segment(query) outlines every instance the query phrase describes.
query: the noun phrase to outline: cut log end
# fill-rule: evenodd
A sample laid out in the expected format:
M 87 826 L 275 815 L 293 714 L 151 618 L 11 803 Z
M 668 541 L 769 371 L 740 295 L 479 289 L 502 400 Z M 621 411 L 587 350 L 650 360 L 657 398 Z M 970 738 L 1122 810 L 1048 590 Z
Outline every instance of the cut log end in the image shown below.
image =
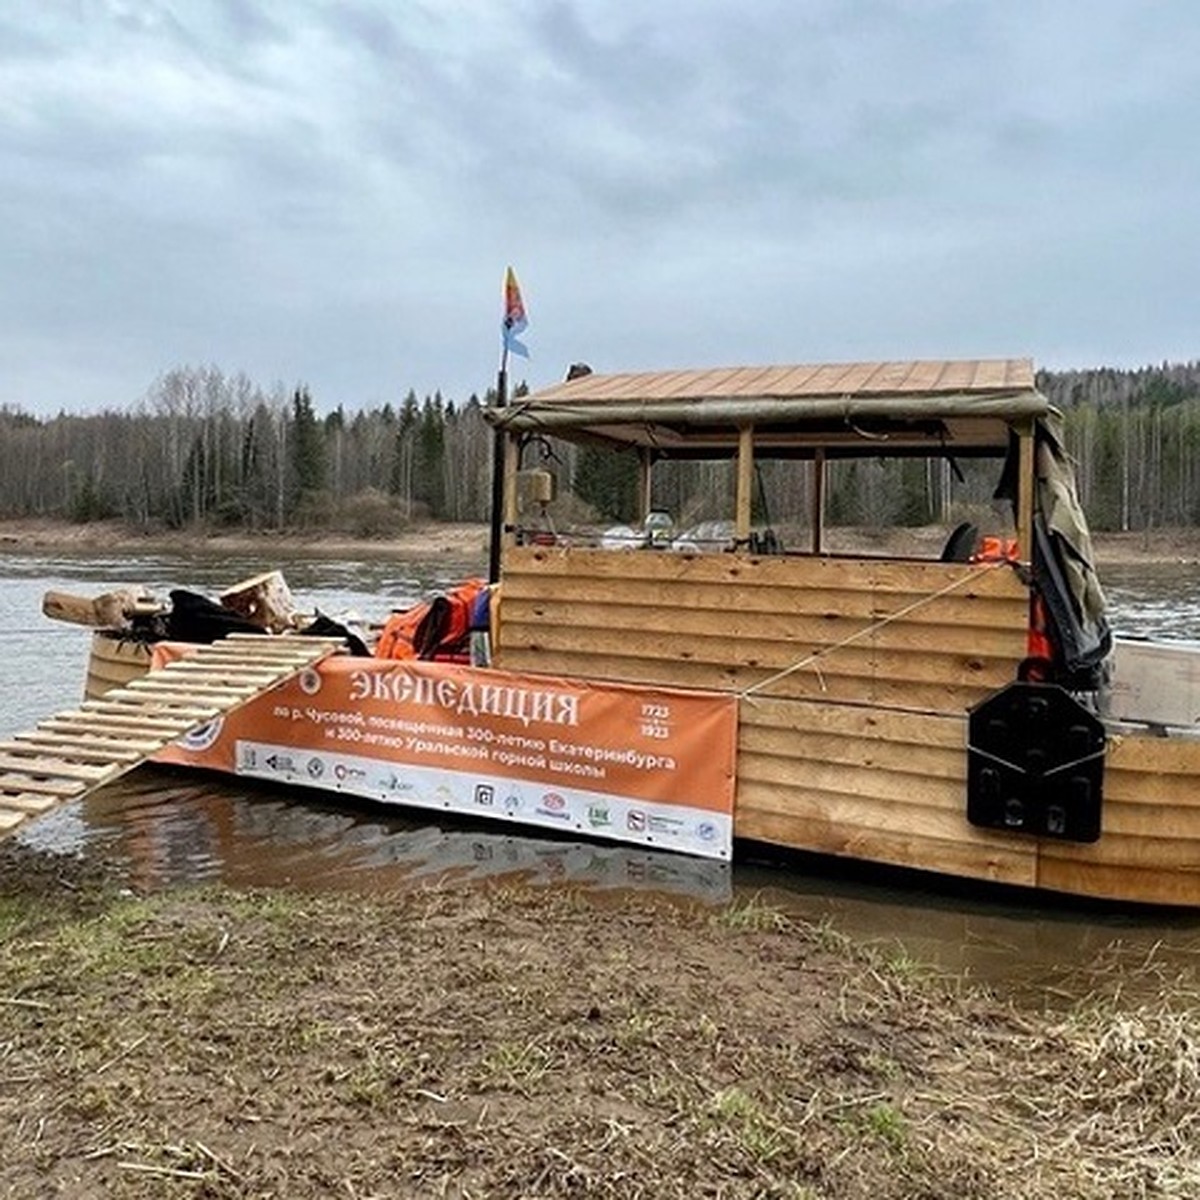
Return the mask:
M 219 598 L 221 604 L 264 629 L 273 633 L 281 633 L 294 628 L 296 623 L 295 605 L 289 588 L 281 572 L 275 570 L 240 582 L 220 593 Z

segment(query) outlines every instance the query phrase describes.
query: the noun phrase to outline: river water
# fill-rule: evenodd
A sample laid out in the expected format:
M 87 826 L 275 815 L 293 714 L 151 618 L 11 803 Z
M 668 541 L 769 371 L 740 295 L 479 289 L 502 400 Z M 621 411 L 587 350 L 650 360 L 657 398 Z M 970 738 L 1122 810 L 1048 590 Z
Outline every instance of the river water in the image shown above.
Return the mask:
M 711 905 L 760 902 L 879 945 L 889 957 L 970 975 L 1009 994 L 1036 1002 L 1106 990 L 1200 985 L 1200 915 L 1116 908 L 977 889 L 869 867 L 803 859 L 780 861 L 741 857 L 733 866 L 634 848 L 566 840 L 415 814 L 343 805 L 269 784 L 146 767 L 33 823 L 18 836 L 47 853 L 71 854 L 90 844 L 125 865 L 132 886 L 146 890 L 207 879 L 243 886 L 289 885 L 376 893 L 418 886 L 464 886 L 500 878 L 547 886 L 570 883 L 602 896 L 632 887 Z M 78 702 L 82 692 L 89 632 L 41 616 L 42 595 L 50 589 L 88 596 L 136 583 L 162 597 L 177 586 L 210 594 L 263 570 L 263 557 L 151 555 L 123 557 L 0 554 L 0 738 Z M 338 616 L 355 613 L 373 620 L 481 569 L 478 562 L 321 561 L 272 555 L 270 565 L 282 569 L 299 606 Z M 1200 565 L 1109 568 L 1104 577 L 1119 634 L 1200 640 Z

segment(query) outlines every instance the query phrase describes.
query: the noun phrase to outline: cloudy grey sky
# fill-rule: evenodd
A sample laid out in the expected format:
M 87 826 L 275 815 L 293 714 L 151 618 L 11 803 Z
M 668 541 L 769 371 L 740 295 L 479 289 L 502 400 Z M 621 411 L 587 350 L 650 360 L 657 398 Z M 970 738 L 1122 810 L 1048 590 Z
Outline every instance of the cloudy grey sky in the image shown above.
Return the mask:
M 320 411 L 397 400 L 409 387 L 461 399 L 495 380 L 504 266 L 516 267 L 530 314 L 531 363 L 516 365 L 534 387 L 556 381 L 572 359 L 605 369 L 856 359 L 1030 354 L 1043 366 L 1129 365 L 1200 357 L 1200 6 L 1189 0 L 201 0 L 3 0 L 0 20 L 0 402 L 40 413 L 128 406 L 170 367 L 211 363 L 266 385 L 308 382 Z

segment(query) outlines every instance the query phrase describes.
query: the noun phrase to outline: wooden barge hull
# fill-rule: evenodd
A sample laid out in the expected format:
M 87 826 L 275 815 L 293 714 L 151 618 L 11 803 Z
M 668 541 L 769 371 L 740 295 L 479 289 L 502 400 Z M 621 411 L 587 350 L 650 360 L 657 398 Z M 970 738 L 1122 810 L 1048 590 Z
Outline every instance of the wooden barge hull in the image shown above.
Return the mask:
M 1080 844 L 978 828 L 966 816 L 968 711 L 1014 677 L 1025 650 L 1028 591 L 1010 565 L 602 551 L 579 548 L 510 548 L 496 623 L 495 665 L 503 671 L 733 695 L 737 704 L 733 836 L 797 850 L 1099 899 L 1200 907 L 1200 740 L 1127 731 L 1109 734 L 1105 765 L 1102 834 L 1096 843 Z M 88 689 L 115 658 L 122 673 L 147 670 L 149 655 L 95 635 Z M 187 763 L 187 754 L 170 751 L 167 760 Z
M 1026 649 L 1029 591 L 1012 566 L 852 559 L 607 552 L 581 549 L 517 547 L 506 552 L 497 662 L 528 670 L 549 658 L 565 673 L 731 691 L 740 694 L 734 836 L 796 849 L 1093 898 L 1200 907 L 1200 740 L 1135 732 L 1110 733 L 1106 755 L 1101 838 L 1084 845 L 978 828 L 966 816 L 968 710 L 1015 678 Z

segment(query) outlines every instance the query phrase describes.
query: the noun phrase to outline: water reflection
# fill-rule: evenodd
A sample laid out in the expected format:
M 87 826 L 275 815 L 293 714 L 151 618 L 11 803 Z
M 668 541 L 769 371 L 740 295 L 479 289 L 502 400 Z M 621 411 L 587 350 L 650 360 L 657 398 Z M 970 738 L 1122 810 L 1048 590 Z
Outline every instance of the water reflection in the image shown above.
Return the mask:
M 145 892 L 176 884 L 216 880 L 239 886 L 298 886 L 375 893 L 398 889 L 500 880 L 540 886 L 567 883 L 590 889 L 652 889 L 704 903 L 726 903 L 732 898 L 732 868 L 725 863 L 627 846 L 520 835 L 484 825 L 435 822 L 381 809 L 346 808 L 298 797 L 287 787 L 169 768 L 150 766 L 28 826 L 19 836 L 29 846 L 64 854 L 97 844 L 122 865 L 132 887 Z

